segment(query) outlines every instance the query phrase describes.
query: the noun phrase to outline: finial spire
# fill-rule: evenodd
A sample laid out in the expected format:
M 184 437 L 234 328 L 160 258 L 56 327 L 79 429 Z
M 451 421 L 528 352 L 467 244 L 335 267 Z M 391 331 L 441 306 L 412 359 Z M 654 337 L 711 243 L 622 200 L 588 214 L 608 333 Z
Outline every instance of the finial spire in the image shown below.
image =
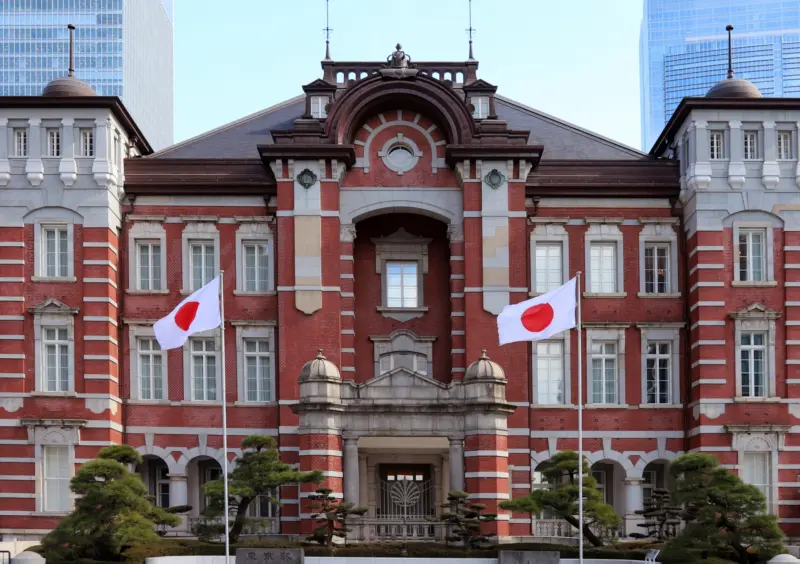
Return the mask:
M 74 34 L 75 26 L 72 24 L 68 24 L 69 36 L 69 61 L 68 76 L 73 78 L 74 74 Z
M 326 26 L 323 31 L 325 32 L 326 36 L 326 45 L 325 60 L 331 60 L 330 51 L 330 34 L 333 30 L 329 25 L 329 1 L 331 0 L 326 0 Z
M 727 79 L 734 79 L 734 74 L 732 62 L 732 35 L 731 33 L 735 26 L 729 24 L 725 27 L 728 33 L 728 64 Z
M 468 32 L 469 36 L 469 51 L 468 60 L 474 60 L 473 51 L 473 34 L 476 30 L 472 26 L 472 0 L 468 0 L 469 10 L 469 27 L 466 31 Z

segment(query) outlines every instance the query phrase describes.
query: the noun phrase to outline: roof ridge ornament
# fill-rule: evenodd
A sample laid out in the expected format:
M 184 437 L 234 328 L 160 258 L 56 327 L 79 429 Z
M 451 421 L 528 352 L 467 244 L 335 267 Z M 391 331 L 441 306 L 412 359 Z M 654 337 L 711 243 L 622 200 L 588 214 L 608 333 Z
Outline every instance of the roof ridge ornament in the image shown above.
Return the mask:
M 416 77 L 419 71 L 411 66 L 411 59 L 402 49 L 402 45 L 398 42 L 395 51 L 387 57 L 387 62 L 383 69 L 379 70 L 380 74 L 385 78 L 403 79 Z

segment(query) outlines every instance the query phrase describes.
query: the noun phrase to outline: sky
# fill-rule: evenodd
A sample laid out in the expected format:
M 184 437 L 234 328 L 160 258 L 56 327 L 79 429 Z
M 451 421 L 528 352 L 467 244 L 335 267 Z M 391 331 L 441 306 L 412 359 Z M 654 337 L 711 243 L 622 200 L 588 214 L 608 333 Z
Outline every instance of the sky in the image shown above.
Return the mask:
M 640 142 L 638 39 L 643 0 L 473 0 L 474 54 L 479 63 L 478 77 L 498 86 L 498 93 L 548 114 L 638 149 Z M 175 142 L 179 142 L 271 106 L 302 93 L 302 86 L 320 77 L 325 47 L 325 0 L 174 0 L 175 84 Z M 335 61 L 384 61 L 399 41 L 412 60 L 464 61 L 468 56 L 468 0 L 330 0 L 331 56 Z

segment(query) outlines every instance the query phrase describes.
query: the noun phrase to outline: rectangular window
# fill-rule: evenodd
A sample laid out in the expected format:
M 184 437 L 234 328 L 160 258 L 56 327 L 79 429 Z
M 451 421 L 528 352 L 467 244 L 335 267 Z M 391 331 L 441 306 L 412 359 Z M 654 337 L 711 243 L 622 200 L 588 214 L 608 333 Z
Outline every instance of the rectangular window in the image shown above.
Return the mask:
M 47 157 L 60 157 L 61 155 L 60 130 L 56 129 L 47 129 Z
M 138 290 L 162 290 L 162 285 L 161 280 L 162 276 L 161 269 L 161 247 L 160 243 L 142 241 L 138 241 L 137 248 Z
M 643 479 L 642 490 L 644 504 L 645 508 L 652 498 L 654 490 L 658 487 L 657 482 L 657 472 L 652 470 L 647 470 L 643 471 Z
M 768 511 L 771 506 L 771 465 L 770 460 L 771 456 L 771 452 L 744 452 L 741 464 L 741 476 L 743 481 L 758 488 L 765 495 Z
M 318 119 L 323 119 L 327 117 L 326 107 L 328 103 L 328 97 L 322 96 L 311 96 L 311 117 Z
M 592 403 L 599 404 L 618 404 L 617 391 L 617 348 L 616 343 L 593 341 L 591 345 L 592 387 Z
M 753 160 L 758 159 L 759 155 L 758 148 L 758 133 L 755 131 L 745 131 L 743 135 L 744 141 L 744 160 Z
M 717 160 L 724 159 L 724 135 L 722 131 L 709 131 L 709 158 L 712 160 Z
M 488 117 L 489 113 L 489 97 L 481 96 L 476 97 L 472 97 L 470 102 L 474 105 L 474 110 L 473 117 L 476 119 L 484 119 Z
M 44 496 L 43 503 L 44 511 L 53 512 L 66 512 L 71 509 L 71 505 L 69 485 L 70 479 L 68 446 L 43 446 L 42 450 L 43 474 L 43 492 Z
M 145 400 L 159 400 L 164 399 L 163 372 L 163 356 L 157 339 L 143 338 L 138 340 L 139 367 L 140 387 L 140 399 Z
M 18 129 L 14 129 L 14 157 L 28 157 L 28 133 L 26 129 L 20 128 Z
M 538 404 L 564 404 L 564 358 L 563 341 L 543 341 L 536 343 L 536 367 L 537 381 L 536 400 Z
M 244 260 L 244 291 L 261 292 L 269 290 L 269 263 L 268 248 L 265 242 L 250 242 L 244 244 L 243 248 Z
M 667 342 L 648 342 L 645 354 L 646 378 L 646 404 L 671 404 L 671 343 Z
M 81 143 L 80 148 L 80 157 L 94 157 L 94 136 L 93 129 L 80 129 L 80 139 Z
M 765 281 L 766 232 L 762 229 L 756 229 L 754 230 L 740 230 L 738 235 L 739 255 L 739 281 Z
M 272 400 L 271 387 L 271 354 L 268 339 L 246 339 L 244 343 L 245 382 L 247 402 L 267 402 Z
M 608 494 L 607 479 L 607 475 L 606 471 L 602 470 L 595 470 L 590 473 L 597 483 L 597 489 L 601 494 L 601 498 L 603 503 L 609 503 Z
M 273 518 L 277 516 L 277 507 L 272 503 L 273 495 L 261 495 L 252 500 L 248 507 L 247 514 L 249 517 L 258 518 Z
M 590 289 L 592 293 L 613 293 L 617 291 L 616 284 L 617 265 L 616 264 L 616 243 L 592 243 L 590 249 L 590 274 L 591 278 Z
M 397 262 L 391 261 L 386 263 L 386 286 L 387 307 L 404 308 L 414 308 L 419 307 L 418 298 L 418 262 Z
M 536 278 L 535 283 L 535 291 L 538 293 L 545 293 L 562 285 L 562 247 L 560 243 L 537 243 L 535 249 L 535 273 Z
M 112 155 L 114 167 L 118 169 L 120 164 L 120 140 L 119 136 L 115 135 L 113 141 L 113 155 Z
M 645 269 L 645 293 L 652 294 L 666 294 L 670 292 L 670 248 L 669 244 L 662 243 L 658 244 L 650 244 L 645 246 Z
M 44 245 L 45 245 L 43 254 L 44 264 L 44 276 L 49 277 L 67 277 L 69 270 L 69 260 L 68 229 L 65 227 L 45 227 L 43 230 Z
M 191 345 L 190 349 L 191 359 L 192 381 L 192 396 L 193 400 L 206 400 L 213 401 L 217 399 L 217 369 L 215 344 L 213 339 L 191 339 Z
M 788 131 L 779 131 L 777 141 L 778 156 L 776 157 L 780 160 L 788 160 L 792 158 L 792 133 Z
M 766 334 L 759 332 L 742 332 L 741 337 L 740 347 L 741 385 L 741 396 L 746 397 L 766 397 Z
M 44 391 L 51 392 L 66 392 L 70 390 L 70 372 L 68 330 L 64 328 L 52 327 L 42 327 L 42 341 L 43 349 L 42 353 L 43 367 Z
M 156 470 L 156 490 L 155 494 L 157 507 L 166 508 L 170 507 L 170 491 L 169 468 L 165 465 L 163 466 L 159 466 Z
M 192 285 L 190 290 L 194 291 L 199 289 L 212 280 L 215 276 L 215 251 L 213 242 L 190 242 L 190 268 Z

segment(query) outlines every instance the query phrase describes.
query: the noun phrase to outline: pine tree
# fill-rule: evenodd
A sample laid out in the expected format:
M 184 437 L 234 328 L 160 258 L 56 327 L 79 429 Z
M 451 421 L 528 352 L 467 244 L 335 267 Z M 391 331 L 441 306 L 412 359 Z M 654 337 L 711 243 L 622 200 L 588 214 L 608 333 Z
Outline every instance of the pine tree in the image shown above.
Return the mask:
M 501 508 L 530 514 L 531 516 L 538 515 L 543 509 L 548 509 L 572 525 L 575 529 L 579 529 L 578 510 L 578 454 L 572 451 L 562 451 L 552 457 L 542 472 L 545 482 L 550 486 L 546 489 L 537 489 L 528 494 L 500 504 Z M 621 521 L 612 506 L 603 502 L 601 493 L 597 488 L 596 480 L 592 477 L 588 463 L 583 460 L 583 511 L 584 515 L 583 532 L 584 538 L 595 546 L 603 546 L 603 539 L 592 531 L 592 527 L 608 530 L 612 530 L 620 526 Z
M 343 539 L 347 539 L 347 534 L 352 531 L 347 525 L 347 519 L 351 516 L 362 516 L 369 510 L 364 507 L 355 507 L 354 502 L 340 501 L 333 497 L 331 489 L 322 487 L 317 489 L 315 494 L 308 496 L 312 503 L 310 507 L 313 512 L 311 517 L 317 521 L 318 527 L 309 539 L 327 547 L 332 547 L 334 537 Z
M 260 496 L 269 497 L 273 503 L 280 503 L 275 496 L 281 485 L 297 483 L 320 482 L 323 476 L 319 471 L 301 472 L 294 469 L 288 464 L 281 462 L 274 438 L 260 435 L 250 435 L 241 442 L 243 454 L 237 458 L 235 466 L 228 479 L 229 510 L 235 517 L 229 532 L 229 543 L 236 543 L 248 521 L 247 512 L 249 505 Z M 211 500 L 204 514 L 207 518 L 216 519 L 224 514 L 224 484 L 222 478 L 205 484 L 204 492 Z M 219 525 L 211 525 L 208 529 L 220 534 L 224 529 L 224 523 L 221 529 Z
M 681 522 L 680 516 L 681 508 L 671 504 L 671 495 L 668 489 L 654 488 L 649 499 L 644 500 L 644 510 L 636 510 L 635 513 L 644 517 L 645 521 L 637 526 L 647 529 L 647 533 L 632 533 L 630 537 L 642 539 L 650 538 L 662 541 L 674 537 Z
M 430 519 L 445 522 L 448 526 L 448 535 L 445 540 L 449 543 L 458 542 L 470 549 L 478 547 L 496 535 L 492 533 L 481 533 L 481 524 L 496 521 L 497 515 L 490 513 L 482 513 L 486 508 L 485 504 L 468 502 L 468 493 L 461 491 L 450 491 L 447 496 L 448 502 L 441 505 L 445 510 L 438 519 Z
M 671 463 L 669 471 L 676 481 L 674 500 L 684 508 L 682 517 L 687 523 L 682 533 L 668 543 L 663 555 L 668 558 L 679 553 L 682 559 L 692 550 L 710 552 L 742 564 L 765 562 L 783 551 L 783 534 L 778 524 L 776 516 L 768 513 L 764 495 L 754 486 L 746 484 L 738 477 L 720 466 L 716 458 L 706 454 L 693 453 L 681 456 Z
M 71 561 L 83 558 L 110 561 L 119 559 L 125 550 L 136 544 L 158 541 L 159 537 L 155 531 L 157 525 L 176 526 L 181 522 L 177 516 L 153 505 L 148 499 L 148 492 L 139 475 L 129 470 L 129 466 L 141 463 L 141 456 L 131 447 L 124 444 L 103 448 L 96 459 L 88 462 L 80 468 L 70 483 L 70 489 L 77 497 L 74 511 L 42 539 L 44 556 L 50 561 Z

